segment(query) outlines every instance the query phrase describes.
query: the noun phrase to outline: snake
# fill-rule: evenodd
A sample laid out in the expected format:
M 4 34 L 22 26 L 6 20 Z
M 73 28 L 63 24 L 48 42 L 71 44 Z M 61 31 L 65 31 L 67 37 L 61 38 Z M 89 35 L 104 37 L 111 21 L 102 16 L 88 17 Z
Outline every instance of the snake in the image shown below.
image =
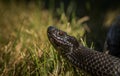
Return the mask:
M 117 16 L 114 22 L 115 23 L 112 23 L 108 31 L 105 42 L 104 51 L 103 52 L 110 54 L 119 58 L 120 58 L 120 16 Z
M 69 35 L 65 32 L 53 26 L 49 26 L 47 30 L 47 35 L 49 40 L 52 45 L 58 52 L 61 55 L 65 58 L 73 65 L 78 68 L 82 69 L 83 70 L 92 76 L 120 76 L 120 58 L 114 56 L 109 54 L 105 54 L 107 53 L 97 51 L 84 46 L 73 36 Z

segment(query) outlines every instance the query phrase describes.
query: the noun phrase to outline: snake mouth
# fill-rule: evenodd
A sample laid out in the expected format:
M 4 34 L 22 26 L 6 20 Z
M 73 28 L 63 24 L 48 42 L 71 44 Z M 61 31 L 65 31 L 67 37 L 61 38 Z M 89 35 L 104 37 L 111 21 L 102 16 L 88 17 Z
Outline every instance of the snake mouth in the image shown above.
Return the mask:
M 57 46 L 60 46 L 65 44 L 66 43 L 63 38 L 65 37 L 59 35 L 59 33 L 64 33 L 60 30 L 59 30 L 56 28 L 52 26 L 51 26 L 47 28 L 49 29 L 47 31 L 48 37 L 51 43 Z
M 60 47 L 59 43 L 57 42 L 57 38 L 56 40 L 49 32 L 47 33 L 49 41 L 54 45 L 52 46 L 59 47 Z
M 66 54 L 63 54 L 67 52 L 61 50 L 65 50 L 62 48 L 62 45 L 58 39 L 53 37 L 49 32 L 48 34 L 48 38 L 50 42 L 57 51 L 58 53 L 64 56 L 66 56 Z
M 63 41 L 61 41 L 56 38 L 54 38 L 48 31 L 48 38 L 53 45 L 58 48 L 60 48 L 61 44 L 59 44 Z

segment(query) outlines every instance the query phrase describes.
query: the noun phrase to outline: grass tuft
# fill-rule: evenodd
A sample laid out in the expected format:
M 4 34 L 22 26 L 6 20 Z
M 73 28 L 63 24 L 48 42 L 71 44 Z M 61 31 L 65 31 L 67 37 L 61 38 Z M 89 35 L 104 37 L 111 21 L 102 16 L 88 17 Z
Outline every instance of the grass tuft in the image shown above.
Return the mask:
M 0 13 L 1 18 L 0 19 L 0 68 L 0 76 L 81 76 L 82 72 L 79 71 L 70 64 L 65 59 L 61 57 L 49 42 L 47 36 L 46 29 L 47 31 L 48 26 L 53 25 L 54 25 L 62 30 L 63 30 L 74 36 L 78 39 L 84 35 L 85 31 L 83 26 L 85 25 L 79 22 L 80 19 L 75 19 L 77 18 L 73 17 L 71 22 L 68 21 L 68 19 L 65 14 L 63 10 L 61 13 L 61 17 L 62 18 L 58 19 L 53 18 L 54 13 L 53 15 L 50 11 L 39 8 L 34 4 L 30 7 L 29 6 L 25 6 L 24 4 L 20 6 L 13 3 L 11 5 L 7 6 L 3 4 L 1 6 L 0 10 L 3 10 Z M 81 40 L 84 45 L 86 46 L 86 45 L 85 41 Z M 62 8 L 61 10 L 64 8 L 60 7 Z

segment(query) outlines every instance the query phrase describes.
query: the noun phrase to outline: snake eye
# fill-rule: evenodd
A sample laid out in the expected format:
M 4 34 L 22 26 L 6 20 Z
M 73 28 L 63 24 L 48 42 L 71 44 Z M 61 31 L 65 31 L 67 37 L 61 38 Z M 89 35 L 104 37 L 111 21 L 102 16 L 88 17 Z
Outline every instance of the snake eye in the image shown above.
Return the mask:
M 60 31 L 59 34 L 61 36 L 65 35 L 64 34 L 64 33 Z

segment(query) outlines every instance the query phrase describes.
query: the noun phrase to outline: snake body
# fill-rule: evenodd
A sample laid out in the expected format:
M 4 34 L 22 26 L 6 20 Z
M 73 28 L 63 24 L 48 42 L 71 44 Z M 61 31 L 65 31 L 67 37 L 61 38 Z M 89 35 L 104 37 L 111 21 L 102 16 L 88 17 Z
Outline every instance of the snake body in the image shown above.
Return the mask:
M 52 26 L 50 26 L 47 31 L 48 37 L 49 40 L 56 50 L 58 50 L 63 57 L 67 57 L 65 58 L 70 61 L 73 65 L 85 71 L 93 76 L 120 76 L 120 59 L 108 54 L 107 54 L 93 50 L 86 47 L 85 47 L 78 42 L 76 38 L 67 34 L 67 33 Z
M 120 58 L 120 16 L 117 16 L 116 20 L 114 22 L 109 29 L 109 31 L 108 31 L 105 43 L 105 46 L 104 49 L 105 47 L 104 52 L 108 52 L 107 53 Z

